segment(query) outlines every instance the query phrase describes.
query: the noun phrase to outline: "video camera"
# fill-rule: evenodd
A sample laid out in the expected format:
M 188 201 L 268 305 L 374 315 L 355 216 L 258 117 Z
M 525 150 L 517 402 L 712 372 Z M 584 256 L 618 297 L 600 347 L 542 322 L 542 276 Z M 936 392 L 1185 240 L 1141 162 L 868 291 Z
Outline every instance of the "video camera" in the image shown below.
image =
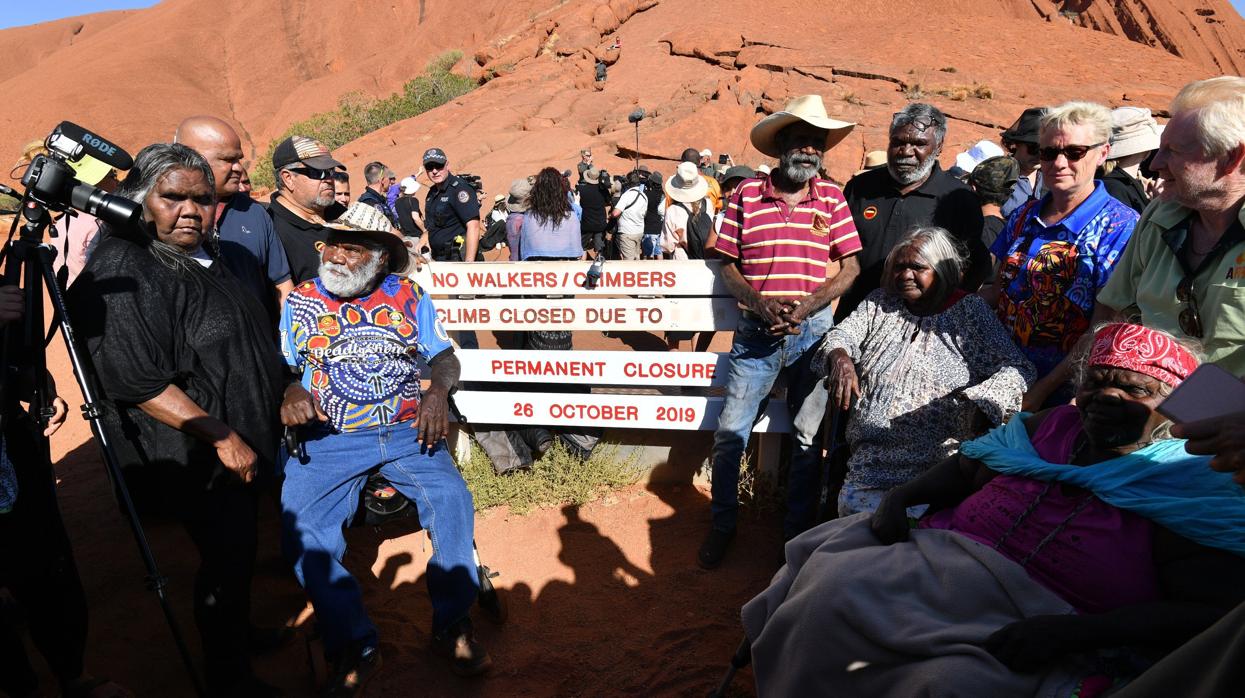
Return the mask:
M 459 173 L 457 176 L 472 186 L 478 194 L 483 192 L 483 185 L 481 180 L 481 176 L 472 174 Z
M 36 155 L 20 180 L 26 190 L 26 196 L 50 210 L 65 211 L 71 208 L 87 213 L 119 228 L 136 225 L 141 221 L 142 209 L 138 203 L 108 193 L 92 185 L 79 182 L 69 162 L 76 162 L 85 156 L 89 156 L 115 168 L 125 170 L 133 167 L 133 160 L 124 150 L 101 137 L 68 121 L 63 121 L 55 128 L 45 141 L 49 155 Z

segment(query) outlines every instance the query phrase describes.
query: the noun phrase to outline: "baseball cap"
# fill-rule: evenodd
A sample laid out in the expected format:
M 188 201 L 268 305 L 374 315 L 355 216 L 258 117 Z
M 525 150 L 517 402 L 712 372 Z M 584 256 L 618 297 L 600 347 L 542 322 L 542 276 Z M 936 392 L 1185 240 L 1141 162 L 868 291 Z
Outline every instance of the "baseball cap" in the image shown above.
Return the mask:
M 422 162 L 423 164 L 436 163 L 444 165 L 448 162 L 448 158 L 442 149 L 434 147 L 426 150 L 423 155 Z
M 969 181 L 979 190 L 987 193 L 999 195 L 1009 193 L 1019 178 L 1019 164 L 1015 159 L 1009 156 L 995 156 L 982 161 L 974 168 L 969 176 Z
M 113 168 L 109 165 L 88 155 L 82 155 L 79 159 L 68 162 L 69 167 L 74 170 L 76 179 L 87 184 L 96 185 L 104 179 Z
M 415 178 L 416 177 L 409 176 L 404 178 L 399 182 L 399 186 L 402 193 L 410 195 L 418 192 L 421 186 Z
M 711 150 L 707 149 L 704 149 L 699 152 L 700 157 L 710 158 L 713 154 Z
M 272 162 L 275 169 L 282 169 L 295 164 L 302 164 L 319 170 L 329 170 L 345 166 L 332 157 L 330 150 L 320 141 L 303 136 L 294 135 L 283 140 L 274 151 L 272 158 Z

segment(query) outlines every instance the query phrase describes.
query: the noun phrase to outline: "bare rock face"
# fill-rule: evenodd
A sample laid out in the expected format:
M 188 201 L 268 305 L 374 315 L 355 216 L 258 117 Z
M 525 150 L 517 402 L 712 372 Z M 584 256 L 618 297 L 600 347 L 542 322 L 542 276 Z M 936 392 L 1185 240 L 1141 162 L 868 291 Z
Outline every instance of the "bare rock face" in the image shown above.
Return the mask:
M 884 147 L 891 114 L 914 100 L 934 103 L 950 116 L 944 161 L 981 138 L 993 138 L 1026 107 L 1078 98 L 1149 107 L 1161 114 L 1180 85 L 1212 74 L 1241 73 L 1245 62 L 1245 22 L 1222 0 L 854 0 L 825 13 L 797 0 L 725 0 L 709 4 L 692 0 L 392 0 L 388 4 L 167 0 L 148 10 L 99 14 L 0 32 L 0 47 L 9 58 L 6 94 L 40 96 L 0 114 L 0 146 L 11 152 L 66 118 L 98 130 L 134 152 L 147 143 L 167 140 L 179 120 L 194 113 L 214 113 L 237 123 L 250 155 L 257 155 L 293 122 L 333 108 L 345 94 L 391 95 L 443 50 L 459 49 L 465 57 L 455 70 L 483 82 L 478 90 L 422 116 L 394 124 L 337 149 L 352 171 L 377 158 L 405 174 L 418 170 L 420 153 L 432 144 L 447 149 L 453 170 L 482 174 L 489 193 L 504 191 L 510 181 L 547 165 L 572 168 L 579 148 L 592 146 L 598 164 L 620 174 L 640 160 L 668 175 L 683 148 L 707 148 L 753 166 L 767 161 L 747 140 L 751 126 L 798 94 L 820 94 L 830 115 L 859 125 L 826 159 L 830 173 L 843 181 L 856 170 L 865 151 Z M 646 111 L 638 130 L 626 117 L 638 107 Z M 597 61 L 607 64 L 607 80 L 596 81 Z

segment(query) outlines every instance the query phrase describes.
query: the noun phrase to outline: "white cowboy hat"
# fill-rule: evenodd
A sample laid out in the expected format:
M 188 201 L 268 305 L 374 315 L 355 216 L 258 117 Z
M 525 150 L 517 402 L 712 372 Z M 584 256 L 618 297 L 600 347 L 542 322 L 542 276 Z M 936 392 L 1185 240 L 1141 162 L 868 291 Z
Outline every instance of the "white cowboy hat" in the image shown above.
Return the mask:
M 752 128 L 750 135 L 752 145 L 761 153 L 777 158 L 780 154 L 775 143 L 775 136 L 783 128 L 791 124 L 802 121 L 828 131 L 825 150 L 830 150 L 848 135 L 857 124 L 838 120 L 828 117 L 821 96 L 817 95 L 804 95 L 791 100 L 783 110 L 767 116 Z
M 664 185 L 664 191 L 673 201 L 684 203 L 691 203 L 704 199 L 708 192 L 709 187 L 708 183 L 699 173 L 694 163 L 684 162 L 678 166 L 676 173 L 667 180 Z

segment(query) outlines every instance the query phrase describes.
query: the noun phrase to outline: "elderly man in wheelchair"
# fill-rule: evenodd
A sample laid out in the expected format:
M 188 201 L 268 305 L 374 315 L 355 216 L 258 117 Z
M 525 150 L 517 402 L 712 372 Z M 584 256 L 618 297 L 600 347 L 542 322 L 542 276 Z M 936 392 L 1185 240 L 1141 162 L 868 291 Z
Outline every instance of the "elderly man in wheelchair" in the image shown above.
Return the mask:
M 334 667 L 324 691 L 328 695 L 355 695 L 380 666 L 377 631 L 363 607 L 360 587 L 342 563 L 346 547 L 343 528 L 354 518 L 364 486 L 376 472 L 414 504 L 434 546 L 426 575 L 433 608 L 432 651 L 448 659 L 456 674 L 483 674 L 492 661 L 474 638 L 469 612 L 479 593 L 480 582 L 473 550 L 473 500 L 443 441 L 448 427 L 448 398 L 461 369 L 430 300 L 416 284 L 391 272 L 405 268 L 408 254 L 400 239 L 361 207 L 352 207 L 329 232 L 321 257 L 320 277 L 300 285 L 287 299 L 280 325 L 282 349 L 287 362 L 302 378 L 288 386 L 280 412 L 284 425 L 298 428 L 301 445 L 287 462 L 282 490 L 283 548 L 313 605 L 329 662 Z M 421 395 L 421 357 L 430 369 L 430 388 Z

